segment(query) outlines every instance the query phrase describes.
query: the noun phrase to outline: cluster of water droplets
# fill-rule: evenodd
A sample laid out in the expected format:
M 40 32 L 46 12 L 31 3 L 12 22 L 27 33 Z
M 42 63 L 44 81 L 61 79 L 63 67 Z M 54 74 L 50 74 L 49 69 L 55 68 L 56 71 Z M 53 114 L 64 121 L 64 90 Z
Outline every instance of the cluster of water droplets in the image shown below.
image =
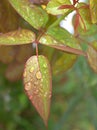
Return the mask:
M 33 59 L 35 60 L 33 62 L 30 58 L 27 62 L 25 70 L 23 75 L 24 79 L 25 89 L 29 98 L 32 102 L 36 102 L 32 100 L 36 99 L 35 100 L 37 99 L 38 101 L 42 99 L 40 98 L 46 98 L 48 100 L 50 97 L 51 99 L 51 92 L 49 88 L 48 83 L 46 85 L 46 80 L 47 80 L 45 76 L 47 72 L 47 70 L 46 72 L 48 66 L 47 65 L 45 62 L 42 66 L 42 67 L 44 70 L 45 71 L 41 72 L 38 64 L 37 59 Z M 30 65 L 32 64 L 33 66 Z

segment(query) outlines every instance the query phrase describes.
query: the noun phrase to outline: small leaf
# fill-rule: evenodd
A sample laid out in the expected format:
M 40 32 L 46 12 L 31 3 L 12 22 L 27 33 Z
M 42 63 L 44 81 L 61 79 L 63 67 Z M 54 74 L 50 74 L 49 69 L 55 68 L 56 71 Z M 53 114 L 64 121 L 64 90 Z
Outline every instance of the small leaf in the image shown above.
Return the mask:
M 71 68 L 75 62 L 77 58 L 77 56 L 73 54 L 63 53 L 61 53 L 60 57 L 56 57 L 56 60 L 54 61 L 53 68 L 53 72 L 54 74 L 58 74 L 63 73 Z
M 80 17 L 80 22 L 79 20 L 81 28 L 86 31 L 87 30 L 89 30 L 90 29 L 92 25 L 90 13 L 89 6 L 87 4 L 83 3 L 79 3 L 78 5 Z
M 28 0 L 9 0 L 9 1 L 11 4 L 22 17 L 30 24 L 34 27 L 34 28 L 39 29 L 42 27 L 44 27 L 48 20 L 48 14 L 41 8 L 39 6 L 33 5 L 33 3 Z
M 50 70 L 50 66 L 47 59 L 43 56 L 41 55 L 39 56 L 34 56 L 30 57 L 26 63 L 26 66 L 25 67 L 23 76 L 25 89 L 26 93 L 34 106 L 42 118 L 43 118 L 45 125 L 47 125 L 48 118 L 49 114 L 51 98 L 52 89 L 51 78 Z
M 90 66 L 94 71 L 95 72 L 97 73 L 97 41 L 95 41 L 91 44 L 92 45 L 88 47 L 87 53 L 88 57 L 88 61 Z
M 85 52 L 81 51 L 80 45 L 79 45 L 77 40 L 75 40 L 77 39 L 72 36 L 74 35 L 72 35 L 64 29 L 60 28 L 61 27 L 57 27 L 55 28 L 49 29 L 46 34 L 45 34 L 41 37 L 39 42 L 42 44 L 52 47 L 58 49 L 62 51 L 64 51 L 76 54 L 83 55 L 85 54 L 83 53 Z
M 69 9 L 64 9 L 62 10 L 58 9 L 58 8 L 66 3 L 66 4 L 70 5 L 71 4 L 70 0 L 50 0 L 50 2 L 48 4 L 46 9 L 48 13 L 55 15 L 63 14 L 67 12 L 68 10 Z
M 34 40 L 35 42 L 35 35 L 32 31 L 23 29 L 19 29 L 19 30 L 14 31 L 3 34 L 0 35 L 0 45 L 15 45 L 28 44 L 33 42 Z
M 92 23 L 97 23 L 97 0 L 89 0 L 90 4 L 90 9 L 92 21 Z

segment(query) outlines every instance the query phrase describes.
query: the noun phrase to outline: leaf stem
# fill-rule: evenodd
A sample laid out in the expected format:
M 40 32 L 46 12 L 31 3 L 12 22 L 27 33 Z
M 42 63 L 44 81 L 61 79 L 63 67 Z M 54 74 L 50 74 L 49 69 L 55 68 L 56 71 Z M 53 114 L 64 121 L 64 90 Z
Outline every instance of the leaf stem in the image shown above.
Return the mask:
M 64 18 L 65 17 L 74 10 L 70 10 L 68 11 L 63 15 L 57 19 L 54 23 L 49 26 L 48 29 L 56 26 L 59 25 L 59 24 Z

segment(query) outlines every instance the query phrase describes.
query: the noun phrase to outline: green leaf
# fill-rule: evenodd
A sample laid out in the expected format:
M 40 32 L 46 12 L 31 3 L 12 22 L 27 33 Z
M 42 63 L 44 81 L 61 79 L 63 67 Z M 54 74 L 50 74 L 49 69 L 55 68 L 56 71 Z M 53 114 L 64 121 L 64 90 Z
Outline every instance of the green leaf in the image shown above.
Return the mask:
M 48 118 L 49 114 L 51 98 L 52 91 L 51 76 L 50 70 L 50 66 L 48 61 L 44 56 L 40 55 L 41 56 L 34 56 L 30 57 L 26 63 L 26 66 L 25 67 L 23 76 L 25 89 L 26 93 L 34 106 L 42 118 L 43 118 L 45 125 L 47 125 Z
M 46 9 L 48 13 L 55 15 L 63 14 L 67 12 L 68 10 L 69 9 L 64 9 L 62 10 L 58 9 L 61 5 L 68 4 L 70 5 L 71 4 L 70 0 L 51 0 L 48 4 Z
M 75 62 L 77 58 L 77 56 L 72 54 L 64 53 L 65 54 L 62 53 L 59 58 L 57 57 L 55 62 L 54 60 L 53 68 L 54 69 L 52 69 L 54 74 L 58 74 L 63 73 L 72 67 Z
M 93 71 L 97 73 L 97 41 L 94 41 L 88 48 L 87 53 L 88 57 L 88 61 L 90 66 L 93 70 Z
M 92 21 L 92 23 L 97 23 L 97 0 L 89 0 L 90 4 L 90 9 Z
M 59 50 L 68 52 L 76 54 L 84 55 L 84 54 L 81 50 L 80 45 L 79 45 L 77 40 L 75 40 L 77 39 L 72 36 L 74 35 L 72 35 L 64 29 L 63 29 L 59 27 L 54 27 L 56 28 L 52 28 L 47 31 L 47 33 L 42 36 L 39 41 L 40 43 L 54 48 L 59 49 Z
M 35 35 L 32 31 L 24 29 L 21 29 L 14 31 L 3 34 L 0 35 L 0 45 L 15 45 L 28 44 L 34 41 L 35 41 Z
M 79 12 L 81 17 L 80 20 L 80 24 L 82 29 L 85 30 L 85 29 L 88 30 L 90 29 L 92 25 L 90 12 L 89 7 L 87 4 L 83 3 L 79 3 L 78 6 L 79 9 L 80 7 Z
M 9 1 L 11 4 L 22 17 L 30 24 L 34 27 L 34 28 L 39 29 L 42 27 L 44 27 L 48 20 L 48 15 L 45 11 L 45 9 L 44 11 L 41 7 L 31 4 L 33 3 L 28 0 L 9 0 Z

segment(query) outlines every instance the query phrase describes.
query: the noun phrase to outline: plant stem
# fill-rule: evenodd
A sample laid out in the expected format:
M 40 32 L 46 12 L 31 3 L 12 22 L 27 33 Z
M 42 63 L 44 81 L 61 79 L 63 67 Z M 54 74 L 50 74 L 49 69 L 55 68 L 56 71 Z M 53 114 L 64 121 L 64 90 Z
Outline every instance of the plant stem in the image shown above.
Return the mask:
M 54 23 L 50 25 L 48 29 L 56 26 L 59 25 L 59 24 L 64 18 L 65 17 L 73 11 L 74 10 L 70 10 L 68 11 L 63 15 L 57 19 Z

